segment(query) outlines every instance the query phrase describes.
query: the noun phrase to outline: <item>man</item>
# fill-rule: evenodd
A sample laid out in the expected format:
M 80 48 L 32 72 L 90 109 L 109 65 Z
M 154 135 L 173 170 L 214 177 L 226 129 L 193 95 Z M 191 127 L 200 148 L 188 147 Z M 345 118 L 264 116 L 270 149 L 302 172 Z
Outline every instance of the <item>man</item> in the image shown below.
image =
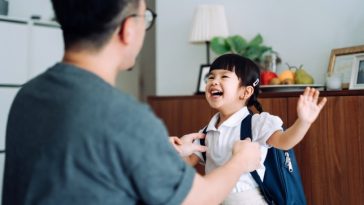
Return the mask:
M 148 108 L 114 87 L 116 76 L 119 71 L 126 70 L 134 65 L 136 57 L 142 46 L 146 28 L 150 27 L 154 17 L 153 13 L 146 10 L 145 0 L 52 0 L 55 13 L 63 31 L 65 46 L 65 53 L 62 62 L 55 65 L 39 76 L 24 85 L 14 101 L 9 115 L 6 138 L 7 152 L 6 156 L 3 195 L 3 205 L 35 204 L 39 205 L 46 204 L 88 204 L 216 204 L 223 200 L 243 172 L 251 171 L 257 167 L 260 155 L 257 144 L 244 141 L 235 144 L 231 160 L 223 167 L 204 177 L 197 174 L 192 167 L 187 166 L 168 141 L 166 129 Z M 200 137 L 195 134 L 184 138 L 185 143 L 176 145 L 179 151 L 191 146 L 193 138 Z M 188 155 L 195 150 L 191 150 L 183 153 Z

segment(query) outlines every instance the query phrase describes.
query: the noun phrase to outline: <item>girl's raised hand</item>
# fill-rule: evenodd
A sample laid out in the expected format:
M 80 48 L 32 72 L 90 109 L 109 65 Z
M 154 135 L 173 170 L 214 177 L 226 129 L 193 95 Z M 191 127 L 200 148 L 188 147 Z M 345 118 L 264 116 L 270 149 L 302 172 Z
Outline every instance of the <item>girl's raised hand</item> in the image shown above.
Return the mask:
M 328 100 L 324 97 L 318 104 L 319 92 L 319 91 L 313 88 L 307 87 L 304 92 L 300 97 L 298 101 L 297 108 L 298 118 L 303 121 L 307 123 L 313 123 L 316 119 L 324 106 Z

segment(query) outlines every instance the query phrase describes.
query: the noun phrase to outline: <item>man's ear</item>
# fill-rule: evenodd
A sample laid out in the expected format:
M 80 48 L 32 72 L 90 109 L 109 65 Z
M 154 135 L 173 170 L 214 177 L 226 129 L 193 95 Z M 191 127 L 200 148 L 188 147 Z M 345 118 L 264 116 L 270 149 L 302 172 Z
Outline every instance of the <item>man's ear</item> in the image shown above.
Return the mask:
M 123 43 L 128 44 L 132 41 L 134 29 L 132 20 L 130 19 L 132 18 L 126 18 L 119 28 L 118 35 L 120 39 Z
M 241 87 L 241 93 L 239 97 L 240 99 L 245 100 L 249 99 L 254 92 L 254 88 L 251 86 L 247 86 L 245 87 Z

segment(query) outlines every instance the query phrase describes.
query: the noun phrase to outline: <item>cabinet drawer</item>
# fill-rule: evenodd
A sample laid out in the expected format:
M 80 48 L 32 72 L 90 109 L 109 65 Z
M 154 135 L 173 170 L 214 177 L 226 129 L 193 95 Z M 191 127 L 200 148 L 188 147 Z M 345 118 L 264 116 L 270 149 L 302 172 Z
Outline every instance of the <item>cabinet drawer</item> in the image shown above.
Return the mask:
M 28 53 L 29 47 L 28 42 L 28 33 L 29 27 L 26 22 L 16 22 L 0 21 L 0 31 L 1 35 L 0 40 L 0 84 L 4 84 L 19 85 L 23 84 L 27 80 L 28 72 Z

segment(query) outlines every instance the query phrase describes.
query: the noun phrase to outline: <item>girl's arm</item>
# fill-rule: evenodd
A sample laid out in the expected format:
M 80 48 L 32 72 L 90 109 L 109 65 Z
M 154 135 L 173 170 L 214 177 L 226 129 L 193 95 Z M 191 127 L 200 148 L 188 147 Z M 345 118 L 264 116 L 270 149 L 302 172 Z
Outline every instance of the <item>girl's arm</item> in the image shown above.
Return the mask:
M 274 132 L 270 138 L 267 141 L 268 144 L 279 149 L 283 149 L 286 150 L 290 149 L 300 142 L 303 138 L 309 129 L 311 125 L 316 119 L 324 106 L 327 100 L 328 99 L 324 98 L 318 103 L 319 91 L 313 88 L 307 87 L 304 92 L 300 97 L 297 104 L 297 108 L 298 118 L 293 125 L 283 132 L 279 131 Z

